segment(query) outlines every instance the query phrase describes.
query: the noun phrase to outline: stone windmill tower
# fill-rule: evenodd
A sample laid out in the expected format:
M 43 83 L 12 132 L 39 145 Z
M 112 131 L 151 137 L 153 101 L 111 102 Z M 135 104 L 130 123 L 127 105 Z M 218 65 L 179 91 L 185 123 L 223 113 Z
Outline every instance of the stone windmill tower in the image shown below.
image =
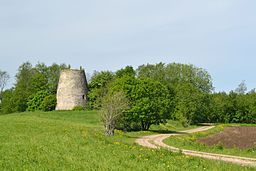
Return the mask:
M 85 107 L 87 99 L 86 97 L 88 92 L 86 76 L 85 75 L 85 71 L 82 69 L 78 70 L 74 69 L 63 69 L 65 70 L 61 71 L 57 92 L 57 103 L 56 110 L 72 110 L 74 107 L 79 106 Z

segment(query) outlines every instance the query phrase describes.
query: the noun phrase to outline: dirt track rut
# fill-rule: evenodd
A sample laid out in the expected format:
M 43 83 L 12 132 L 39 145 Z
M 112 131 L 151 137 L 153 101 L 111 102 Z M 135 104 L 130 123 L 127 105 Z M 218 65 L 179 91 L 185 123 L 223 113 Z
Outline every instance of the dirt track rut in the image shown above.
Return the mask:
M 145 136 L 138 138 L 135 142 L 140 145 L 145 147 L 157 149 L 160 148 L 165 148 L 171 151 L 176 152 L 180 152 L 186 155 L 199 157 L 214 160 L 218 160 L 233 163 L 242 165 L 247 166 L 256 167 L 256 158 L 241 157 L 228 155 L 210 153 L 197 151 L 181 149 L 167 145 L 168 144 L 163 143 L 163 140 L 171 136 L 174 136 L 182 134 L 187 134 L 197 132 L 205 131 L 210 129 L 214 127 L 215 126 L 205 126 L 198 128 L 169 134 L 159 134 L 155 135 Z

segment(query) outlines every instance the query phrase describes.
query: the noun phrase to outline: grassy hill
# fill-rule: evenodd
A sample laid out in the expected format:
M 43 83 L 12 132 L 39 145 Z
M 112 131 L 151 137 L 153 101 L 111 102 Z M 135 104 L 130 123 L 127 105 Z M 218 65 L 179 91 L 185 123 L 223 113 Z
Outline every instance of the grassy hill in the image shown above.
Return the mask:
M 45 113 L 41 112 L 35 112 L 5 115 L 0 116 L 0 170 L 252 170 L 254 169 L 245 167 L 197 158 L 185 156 L 181 154 L 172 153 L 165 150 L 154 150 L 140 147 L 133 143 L 137 137 L 148 134 L 152 134 L 152 132 L 138 132 L 124 133 L 120 131 L 116 131 L 116 136 L 112 137 L 105 137 L 102 125 L 100 121 L 99 114 L 95 111 L 81 112 L 69 111 L 61 112 L 54 111 Z M 160 127 L 154 127 L 155 129 Z

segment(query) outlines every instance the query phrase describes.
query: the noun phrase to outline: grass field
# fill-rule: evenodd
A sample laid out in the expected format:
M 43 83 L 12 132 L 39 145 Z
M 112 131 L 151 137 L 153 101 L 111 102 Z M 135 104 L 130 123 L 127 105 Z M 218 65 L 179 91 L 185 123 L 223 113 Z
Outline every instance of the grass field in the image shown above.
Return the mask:
M 99 115 L 96 111 L 80 112 L 55 112 L 40 112 L 13 114 L 0 116 L 0 170 L 57 170 L 226 170 L 255 170 L 255 169 L 226 163 L 217 161 L 212 161 L 199 158 L 189 157 L 178 153 L 174 153 L 164 150 L 154 150 L 141 147 L 134 144 L 134 140 L 140 136 L 155 133 L 153 132 L 136 132 L 124 133 L 120 131 L 116 131 L 116 136 L 112 137 L 105 137 L 102 126 L 100 122 Z M 166 129 L 173 127 L 173 129 L 180 129 L 178 126 L 171 126 L 172 122 L 169 122 L 168 128 L 164 127 Z M 155 126 L 154 129 L 162 129 L 162 126 Z
M 192 134 L 185 134 L 173 137 L 167 138 L 169 139 L 164 140 L 165 143 L 172 146 L 184 149 L 200 151 L 208 152 L 213 153 L 225 154 L 238 156 L 251 157 L 256 158 L 256 147 L 248 148 L 250 149 L 229 148 L 225 148 L 222 144 L 218 144 L 214 146 L 210 147 L 204 144 L 195 141 L 197 140 L 197 139 L 218 133 L 223 130 L 225 126 L 256 126 L 256 125 L 247 124 L 226 124 L 224 125 L 218 125 L 214 128 L 210 130 L 204 132 L 200 132 Z

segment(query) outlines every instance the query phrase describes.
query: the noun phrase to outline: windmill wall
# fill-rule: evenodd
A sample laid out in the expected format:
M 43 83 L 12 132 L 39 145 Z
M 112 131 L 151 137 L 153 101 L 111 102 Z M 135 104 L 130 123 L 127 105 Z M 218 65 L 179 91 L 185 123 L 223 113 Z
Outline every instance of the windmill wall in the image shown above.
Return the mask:
M 74 107 L 79 106 L 85 107 L 86 103 L 88 89 L 87 86 L 87 82 L 85 72 L 84 70 L 66 69 L 61 72 L 57 91 L 57 103 L 56 110 L 72 110 Z

